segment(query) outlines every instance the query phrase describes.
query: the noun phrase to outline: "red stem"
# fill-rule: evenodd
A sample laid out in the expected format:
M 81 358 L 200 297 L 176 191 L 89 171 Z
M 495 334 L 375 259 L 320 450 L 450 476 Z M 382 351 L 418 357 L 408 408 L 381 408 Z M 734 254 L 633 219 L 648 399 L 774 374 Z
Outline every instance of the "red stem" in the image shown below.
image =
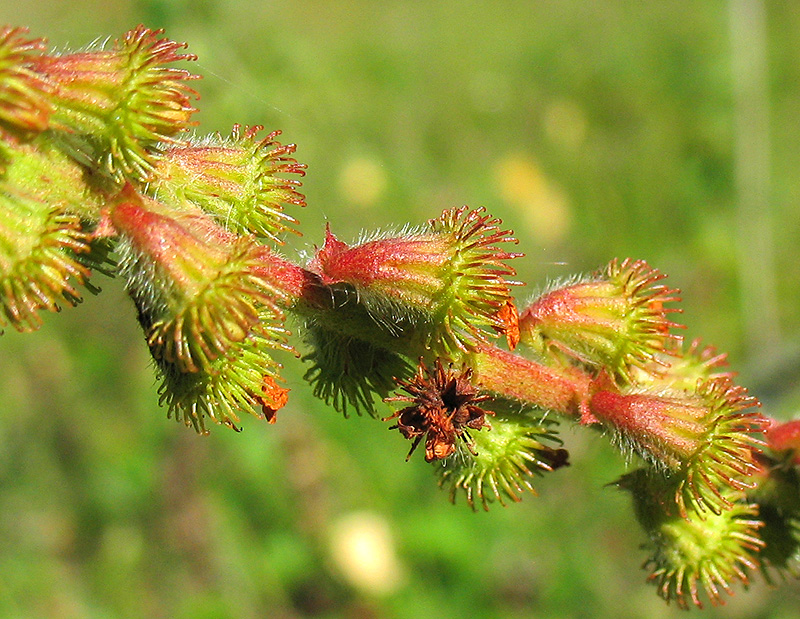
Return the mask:
M 486 389 L 504 397 L 521 401 L 566 415 L 579 418 L 581 423 L 588 424 L 598 421 L 590 414 L 588 407 L 592 377 L 576 368 L 551 368 L 488 344 L 482 344 L 474 355 L 474 360 L 479 382 Z

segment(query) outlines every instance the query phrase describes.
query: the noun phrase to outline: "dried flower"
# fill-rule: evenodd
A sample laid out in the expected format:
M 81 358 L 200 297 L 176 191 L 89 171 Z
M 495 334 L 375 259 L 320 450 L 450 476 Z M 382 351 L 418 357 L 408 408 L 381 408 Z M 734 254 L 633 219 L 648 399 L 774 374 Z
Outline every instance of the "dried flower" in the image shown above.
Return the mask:
M 498 312 L 498 316 L 504 324 L 504 329 L 507 345 L 510 351 L 514 351 L 520 341 L 520 336 L 519 317 L 518 310 L 514 302 L 509 300 Z
M 262 386 L 261 411 L 264 417 L 268 423 L 272 424 L 276 422 L 277 411 L 284 407 L 287 403 L 289 390 L 278 385 L 272 376 L 267 375 L 264 378 Z
M 494 414 L 481 408 L 478 404 L 491 398 L 482 393 L 471 383 L 472 369 L 464 366 L 457 372 L 450 366 L 446 369 L 437 357 L 432 371 L 420 360 L 415 376 L 409 380 L 399 380 L 398 384 L 407 395 L 390 397 L 385 401 L 405 401 L 414 403 L 398 411 L 386 419 L 397 419 L 397 423 L 389 429 L 399 429 L 404 438 L 412 440 L 412 446 L 406 459 L 408 460 L 421 441 L 425 438 L 425 458 L 428 462 L 446 458 L 456 452 L 456 439 L 462 439 L 469 448 L 473 445 L 468 429 L 478 430 L 490 427 L 485 418 L 486 414 Z

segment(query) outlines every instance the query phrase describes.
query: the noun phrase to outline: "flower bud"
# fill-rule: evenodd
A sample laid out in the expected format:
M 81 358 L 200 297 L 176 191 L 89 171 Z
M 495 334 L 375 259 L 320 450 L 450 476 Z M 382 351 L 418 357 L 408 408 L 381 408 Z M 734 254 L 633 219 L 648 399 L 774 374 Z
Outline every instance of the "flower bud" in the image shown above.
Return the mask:
M 297 191 L 301 181 L 281 177 L 287 174 L 305 175 L 305 167 L 290 156 L 295 150 L 295 144 L 282 145 L 274 139 L 281 133 L 276 131 L 259 140 L 255 138 L 262 127 L 246 128 L 242 134 L 236 124 L 230 137 L 224 141 L 218 136 L 197 144 L 167 148 L 157 164 L 152 190 L 159 200 L 179 208 L 185 203 L 190 203 L 213 215 L 218 222 L 232 232 L 257 235 L 281 243 L 278 235 L 288 230 L 295 231 L 292 227 L 298 221 L 283 212 L 283 203 L 305 206 L 304 196 Z
M 225 356 L 228 350 L 246 340 L 254 327 L 267 319 L 283 321 L 274 301 L 283 294 L 269 280 L 263 266 L 270 256 L 269 250 L 253 241 L 251 237 L 240 237 L 222 229 L 200 211 L 193 213 L 170 211 L 165 205 L 136 194 L 129 186 L 117 199 L 110 212 L 110 221 L 121 236 L 121 269 L 128 281 L 128 288 L 139 310 L 139 316 L 154 358 L 176 366 L 181 373 L 208 370 L 216 359 Z
M 509 286 L 515 283 L 504 279 L 515 271 L 504 262 L 519 255 L 499 249 L 499 243 L 516 241 L 509 232 L 498 229 L 500 221 L 483 214 L 483 209 L 471 210 L 463 207 L 446 211 L 439 218 L 430 220 L 427 227 L 395 237 L 382 237 L 350 247 L 328 232 L 324 246 L 319 250 L 309 266 L 326 284 L 345 283 L 354 287 L 358 299 L 366 308 L 374 323 L 400 337 L 407 346 L 409 356 L 420 355 L 429 349 L 444 357 L 469 350 L 493 331 L 503 333 L 507 327 L 502 313 L 510 299 Z
M 624 382 L 629 382 L 632 368 L 646 366 L 657 359 L 656 355 L 667 350 L 677 337 L 669 334 L 669 329 L 680 326 L 667 319 L 667 314 L 675 310 L 663 308 L 665 303 L 679 300 L 676 290 L 657 284 L 664 276 L 643 262 L 626 260 L 620 263 L 615 260 L 608 265 L 604 271 L 586 280 L 560 287 L 556 287 L 542 295 L 519 315 L 520 340 L 544 356 L 561 355 L 592 367 L 605 370 Z
M 31 69 L 29 64 L 32 57 L 44 49 L 44 41 L 40 39 L 27 39 L 25 28 L 0 27 L 0 124 L 10 129 L 24 132 L 41 132 L 48 128 L 51 108 L 48 96 L 48 86 L 41 76 Z
M 680 391 L 664 392 L 621 393 L 602 389 L 590 396 L 589 407 L 596 419 L 615 432 L 622 444 L 641 456 L 657 470 L 665 472 L 679 481 L 676 500 L 683 514 L 691 509 L 701 513 L 707 510 L 717 514 L 731 507 L 723 489 L 743 490 L 754 486 L 749 477 L 758 470 L 755 458 L 762 443 L 755 435 L 764 429 L 765 420 L 755 408 L 759 402 L 747 395 L 746 390 L 734 385 L 726 378 L 705 381 L 693 394 Z
M 758 506 L 746 502 L 743 493 L 728 489 L 722 491 L 724 500 L 732 507 L 717 514 L 700 513 L 691 508 L 682 516 L 673 499 L 675 491 L 674 484 L 657 473 L 641 469 L 624 476 L 617 484 L 631 493 L 637 518 L 647 534 L 647 547 L 652 553 L 644 567 L 650 571 L 649 581 L 656 585 L 659 595 L 668 602 L 674 599 L 680 608 L 687 609 L 692 604 L 702 609 L 701 588 L 714 606 L 725 602 L 721 596 L 722 591 L 732 594 L 731 584 L 737 580 L 747 585 L 749 580 L 748 573 L 758 567 L 757 555 L 765 543 L 758 537 L 762 523 L 758 518 Z
M 5 169 L 0 177 L 0 326 L 10 323 L 20 331 L 36 330 L 42 323 L 37 310 L 59 311 L 62 302 L 74 305 L 81 298 L 75 284 L 87 284 L 89 268 L 98 266 L 91 256 L 90 236 L 83 228 L 82 217 L 94 209 L 99 209 L 98 197 L 87 190 L 82 179 L 82 171 L 76 163 L 41 139 L 24 144 L 10 138 L 4 141 L 6 160 Z
M 286 294 L 277 286 L 269 249 L 254 242 L 252 237 L 240 237 L 219 227 L 203 212 L 172 211 L 164 205 L 139 195 L 128 186 L 112 205 L 109 219 L 120 235 L 121 271 L 128 281 L 128 289 L 139 311 L 139 319 L 162 378 L 159 401 L 168 407 L 169 415 L 205 434 L 205 419 L 237 429 L 240 413 L 244 412 L 272 421 L 276 410 L 284 404 L 286 391 L 274 382 L 280 366 L 269 353 L 276 349 L 292 350 L 285 344 L 287 332 L 282 328 L 283 315 L 274 304 Z
M 288 292 L 281 287 L 279 279 L 285 270 L 285 264 L 251 237 L 238 236 L 221 228 L 204 212 L 175 211 L 156 201 L 137 194 L 128 186 L 111 204 L 108 219 L 120 236 L 120 271 L 125 276 L 152 354 L 161 373 L 160 402 L 167 405 L 170 415 L 204 433 L 206 419 L 237 429 L 240 413 L 245 412 L 272 421 L 276 410 L 284 404 L 286 391 L 275 383 L 280 365 L 272 359 L 271 351 L 277 349 L 292 350 L 286 343 L 287 331 L 282 327 L 283 315 L 275 303 L 285 303 Z
M 66 129 L 65 139 L 75 148 L 78 158 L 81 152 L 91 165 L 99 165 L 116 179 L 147 180 L 157 157 L 155 149 L 160 142 L 175 142 L 175 136 L 189 127 L 191 115 L 196 111 L 188 101 L 197 94 L 184 83 L 193 78 L 188 72 L 162 66 L 173 62 L 196 59 L 193 55 L 178 53 L 185 45 L 157 37 L 162 33 L 139 26 L 127 33 L 109 51 L 99 50 L 62 55 L 42 55 L 32 60 L 31 67 L 52 85 L 53 125 Z

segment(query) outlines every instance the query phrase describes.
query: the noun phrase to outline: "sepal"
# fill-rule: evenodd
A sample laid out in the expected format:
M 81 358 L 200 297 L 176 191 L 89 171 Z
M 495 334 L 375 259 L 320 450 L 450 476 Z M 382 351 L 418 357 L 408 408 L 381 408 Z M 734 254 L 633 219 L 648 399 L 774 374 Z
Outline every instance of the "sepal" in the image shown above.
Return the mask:
M 471 433 L 471 442 L 468 449 L 461 445 L 453 456 L 436 464 L 441 486 L 448 490 L 451 502 L 455 503 L 459 494 L 463 493 L 468 505 L 475 511 L 480 504 L 486 511 L 495 500 L 504 506 L 510 501 L 519 502 L 526 492 L 537 494 L 533 481 L 534 478 L 568 465 L 568 450 L 552 445 L 560 445 L 551 420 L 543 416 L 527 415 L 523 416 L 498 414 L 491 419 L 491 428 L 486 431 Z
M 247 339 L 223 356 L 212 360 L 206 368 L 196 372 L 184 372 L 175 364 L 162 361 L 158 363 L 162 380 L 159 390 L 159 403 L 167 407 L 169 416 L 203 434 L 207 434 L 206 419 L 239 431 L 240 414 L 249 414 L 272 423 L 277 410 L 285 404 L 287 390 L 278 385 L 280 366 L 271 356 L 271 351 L 278 349 L 291 350 L 285 343 L 286 332 L 278 326 L 269 326 L 266 322 L 251 330 Z
M 305 379 L 312 385 L 314 395 L 346 416 L 353 410 L 358 414 L 365 412 L 373 417 L 377 414 L 375 406 L 377 401 L 388 396 L 395 388 L 395 377 L 407 376 L 411 370 L 407 361 L 401 356 L 390 350 L 360 339 L 317 325 L 312 324 L 307 327 L 306 340 L 312 350 L 302 358 L 312 365 L 305 374 Z
M 424 456 L 426 461 L 435 463 L 440 479 L 440 486 L 448 488 L 451 501 L 462 491 L 473 510 L 479 502 L 486 510 L 495 499 L 505 506 L 507 500 L 518 502 L 525 491 L 536 492 L 530 478 L 567 465 L 568 454 L 566 450 L 552 447 L 547 444 L 560 444 L 551 423 L 541 414 L 518 412 L 518 405 L 495 399 L 474 382 L 473 370 L 465 364 L 457 367 L 450 363 L 445 366 L 438 357 L 430 369 L 421 358 L 414 377 L 397 381 L 402 394 L 387 398 L 386 402 L 404 402 L 409 404 L 383 420 L 396 422 L 390 429 L 397 429 L 405 439 L 412 441 L 406 461 L 424 440 Z M 487 409 L 487 405 L 501 411 L 500 415 Z M 509 406 L 517 410 L 516 414 L 508 414 Z
M 19 331 L 34 331 L 43 324 L 38 310 L 59 311 L 62 303 L 74 305 L 82 299 L 74 284 L 85 283 L 90 271 L 76 259 L 76 254 L 89 251 L 89 235 L 83 231 L 80 218 L 25 195 L 9 191 L 8 187 L 3 187 L 0 203 L 0 327 L 10 324 Z
M 748 494 L 748 499 L 758 505 L 760 517 L 764 524 L 761 534 L 765 547 L 762 552 L 762 572 L 768 582 L 773 583 L 775 573 L 780 579 L 789 576 L 800 578 L 800 471 L 790 452 L 780 452 L 772 454 L 763 454 L 759 459 L 761 468 L 754 478 L 757 484 Z

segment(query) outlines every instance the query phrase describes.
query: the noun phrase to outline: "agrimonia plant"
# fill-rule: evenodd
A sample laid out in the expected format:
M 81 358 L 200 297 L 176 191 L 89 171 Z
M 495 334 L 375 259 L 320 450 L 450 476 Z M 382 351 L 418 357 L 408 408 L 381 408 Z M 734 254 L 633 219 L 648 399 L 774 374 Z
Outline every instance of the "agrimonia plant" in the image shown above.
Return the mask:
M 662 284 L 665 276 L 642 261 L 616 260 L 594 273 L 549 287 L 519 310 L 512 295 L 517 239 L 484 209 L 452 208 L 416 227 L 371 235 L 352 245 L 339 240 L 330 228 L 307 264 L 295 264 L 276 252 L 285 234 L 296 232 L 297 221 L 284 208 L 305 205 L 298 178 L 306 169 L 293 158 L 295 146 L 280 144 L 277 133 L 235 126 L 229 136 L 191 136 L 195 76 L 172 64 L 195 59 L 179 45 L 140 25 L 112 44 L 76 53 L 47 53 L 43 39 L 31 39 L 23 28 L 0 29 L 0 326 L 30 332 L 41 326 L 41 313 L 79 302 L 83 288 L 95 294 L 94 272 L 124 279 L 158 372 L 160 401 L 171 416 L 204 435 L 215 423 L 237 430 L 244 414 L 272 423 L 288 398 L 273 351 L 296 351 L 283 324 L 293 315 L 314 394 L 339 411 L 380 416 L 380 401 L 395 403 L 396 411 L 381 420 L 411 442 L 406 460 L 420 450 L 454 502 L 460 495 L 472 509 L 518 501 L 539 476 L 569 464 L 557 434 L 560 417 L 603 432 L 637 468 L 614 483 L 630 494 L 651 555 L 645 565 L 660 596 L 683 607 L 723 602 L 722 594 L 760 570 L 766 579 L 800 574 L 800 420 L 781 424 L 761 413 L 759 402 L 736 384 L 723 355 L 696 340 L 685 346 L 672 319 L 680 293 Z

